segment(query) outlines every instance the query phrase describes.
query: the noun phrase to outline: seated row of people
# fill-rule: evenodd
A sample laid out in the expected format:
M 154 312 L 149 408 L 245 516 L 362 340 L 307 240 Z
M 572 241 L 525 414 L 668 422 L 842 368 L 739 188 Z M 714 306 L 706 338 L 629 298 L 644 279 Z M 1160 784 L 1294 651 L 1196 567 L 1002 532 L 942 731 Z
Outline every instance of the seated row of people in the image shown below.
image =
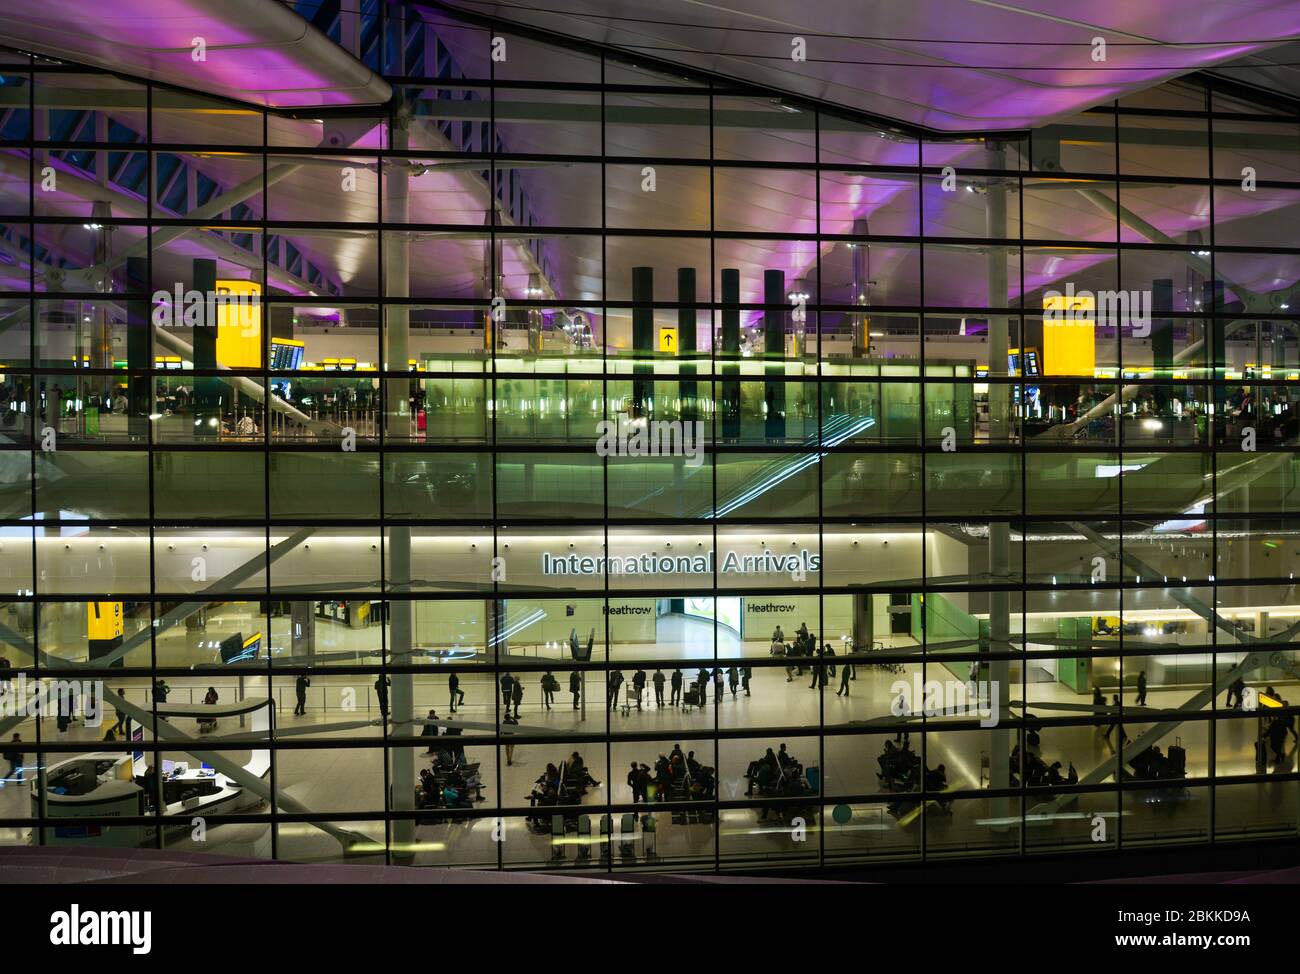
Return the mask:
M 601 783 L 592 777 L 580 753 L 575 751 L 559 765 L 548 763 L 545 770 L 536 780 L 528 799 L 530 806 L 543 808 L 565 806 L 579 806 L 589 787 L 598 787 Z M 529 827 L 543 831 L 549 827 L 549 818 L 540 814 L 527 817 Z M 576 827 L 576 815 L 566 815 L 566 828 Z
M 788 752 L 786 744 L 782 743 L 776 753 L 769 747 L 763 757 L 749 763 L 745 776 L 749 782 L 747 795 L 751 796 L 757 791 L 759 795 L 772 796 L 815 793 L 814 789 L 805 778 L 803 765 Z
M 680 744 L 676 744 L 669 755 L 659 754 L 653 769 L 643 763 L 632 762 L 626 781 L 633 792 L 633 802 L 711 800 L 716 792 L 716 770 L 696 760 L 694 751 L 683 753 Z
M 1068 764 L 1068 771 L 1062 774 L 1062 762 L 1054 761 L 1050 765 L 1035 751 L 1027 748 L 1023 751 L 1018 743 L 1013 749 L 1010 756 L 1011 778 L 1011 787 L 1019 787 L 1019 775 L 1023 774 L 1026 787 L 1045 787 L 1078 783 L 1079 776 L 1072 762 Z M 1037 735 L 1033 736 L 1032 741 L 1037 741 Z
M 935 769 L 925 767 L 923 775 L 925 791 L 934 797 L 930 800 L 940 811 L 951 814 L 953 799 L 943 797 L 941 793 L 947 790 L 946 766 L 941 762 Z M 899 817 L 914 809 L 918 803 L 915 799 L 899 798 L 888 803 L 887 808 L 890 814 Z M 920 764 L 918 758 L 917 776 L 920 777 Z
M 418 804 L 421 809 L 448 808 L 468 809 L 473 806 L 475 795 L 481 800 L 481 782 L 478 778 L 477 769 L 468 775 L 459 767 L 454 767 L 436 775 L 432 769 L 421 769 Z
M 887 790 L 916 790 L 921 782 L 921 758 L 911 749 L 909 741 L 904 739 L 900 747 L 894 741 L 886 740 L 884 750 L 877 760 L 880 768 L 877 776 Z

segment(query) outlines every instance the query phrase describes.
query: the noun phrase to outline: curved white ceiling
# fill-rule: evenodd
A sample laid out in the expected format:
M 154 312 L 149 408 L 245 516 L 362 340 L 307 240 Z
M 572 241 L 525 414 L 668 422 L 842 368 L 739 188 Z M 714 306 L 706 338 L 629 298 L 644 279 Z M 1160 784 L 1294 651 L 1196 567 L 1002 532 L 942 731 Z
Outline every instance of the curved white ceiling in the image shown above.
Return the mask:
M 271 108 L 379 105 L 390 100 L 391 86 L 306 21 L 273 0 L 6 0 L 0 19 L 0 44 L 39 54 L 90 65 Z
M 542 3 L 454 0 L 448 6 L 546 30 L 942 131 L 992 131 L 1030 128 L 1178 76 L 1256 54 L 1300 34 L 1300 4 L 1261 0 L 1190 4 L 1182 0 L 1030 0 L 1014 3 L 985 0 L 841 0 L 821 3 L 791 3 L 786 0 L 662 0 L 650 6 L 642 0 L 546 0 Z M 794 37 L 805 40 L 807 61 L 792 60 Z M 1105 61 L 1094 60 L 1096 37 L 1106 40 Z

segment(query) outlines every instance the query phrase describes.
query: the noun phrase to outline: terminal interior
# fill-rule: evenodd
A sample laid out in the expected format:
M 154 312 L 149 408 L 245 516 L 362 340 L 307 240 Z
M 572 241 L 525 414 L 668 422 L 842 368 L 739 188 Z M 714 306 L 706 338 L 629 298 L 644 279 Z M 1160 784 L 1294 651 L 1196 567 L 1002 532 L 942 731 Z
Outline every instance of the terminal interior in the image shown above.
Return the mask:
M 635 59 L 414 4 L 395 4 L 407 58 L 388 58 L 374 15 L 289 4 L 391 83 L 395 100 L 369 113 L 286 112 L 0 50 L 0 625 L 0 737 L 10 769 L 0 786 L 0 844 L 164 847 L 280 859 L 508 868 L 713 868 L 1089 851 L 1296 835 L 1300 524 L 1300 248 L 1300 110 L 1205 75 L 1127 87 L 1108 100 L 1037 113 L 1013 132 L 942 131 Z

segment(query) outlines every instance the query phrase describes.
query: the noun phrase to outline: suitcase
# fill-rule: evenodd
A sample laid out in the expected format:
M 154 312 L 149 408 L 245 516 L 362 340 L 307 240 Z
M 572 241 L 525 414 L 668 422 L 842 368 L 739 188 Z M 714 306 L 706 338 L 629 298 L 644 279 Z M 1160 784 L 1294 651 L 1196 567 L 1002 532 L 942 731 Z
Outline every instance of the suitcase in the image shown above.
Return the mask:
M 1167 756 L 1170 764 L 1170 768 L 1173 773 L 1180 777 L 1185 777 L 1186 773 L 1186 751 L 1181 745 L 1181 738 L 1176 738 L 1179 743 L 1169 746 Z
M 698 690 L 686 690 L 683 696 L 685 704 L 696 707 L 700 707 L 700 695 Z

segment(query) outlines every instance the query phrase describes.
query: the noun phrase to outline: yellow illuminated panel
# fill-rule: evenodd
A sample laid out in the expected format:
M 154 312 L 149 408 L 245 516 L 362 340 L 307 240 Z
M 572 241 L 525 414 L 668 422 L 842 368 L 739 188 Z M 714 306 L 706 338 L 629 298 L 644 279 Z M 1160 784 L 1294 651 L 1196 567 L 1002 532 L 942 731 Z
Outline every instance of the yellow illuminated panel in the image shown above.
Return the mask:
M 674 354 L 678 351 L 678 328 L 673 326 L 660 326 L 658 330 L 658 351 Z
M 262 364 L 262 328 L 261 285 L 257 282 L 242 280 L 217 280 L 216 285 L 217 295 L 237 295 L 242 299 L 237 302 L 218 301 L 217 320 L 216 357 L 219 365 L 230 368 L 260 368 Z
M 1094 323 L 1095 317 L 1095 297 L 1089 294 L 1053 294 L 1045 295 L 1043 329 L 1044 335 L 1042 371 L 1044 375 L 1093 376 L 1096 366 Z
M 122 636 L 124 632 L 122 608 L 123 602 L 89 602 L 87 606 L 87 632 L 89 640 L 108 640 Z

